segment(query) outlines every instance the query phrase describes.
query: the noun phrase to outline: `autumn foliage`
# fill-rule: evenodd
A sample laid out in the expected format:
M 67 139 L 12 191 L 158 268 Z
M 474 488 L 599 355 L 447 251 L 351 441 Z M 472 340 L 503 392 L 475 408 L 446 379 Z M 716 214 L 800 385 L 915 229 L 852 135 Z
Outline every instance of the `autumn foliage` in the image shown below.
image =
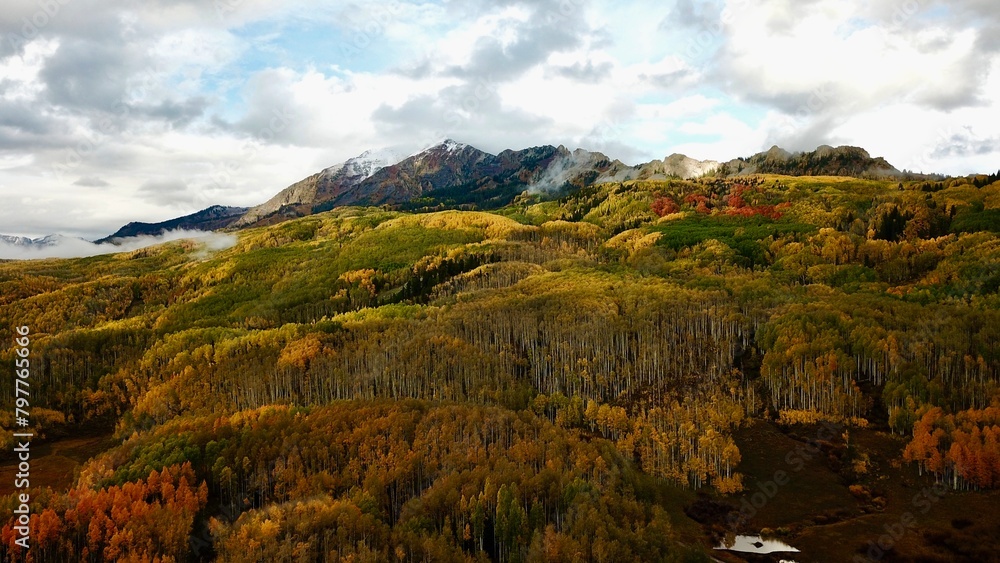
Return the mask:
M 910 438 L 903 458 L 956 488 L 997 488 L 1000 381 L 1000 187 L 980 179 L 920 182 L 760 176 L 610 182 L 543 201 L 528 195 L 498 212 L 458 211 L 410 214 L 391 209 L 343 208 L 241 232 L 237 246 L 213 254 L 183 241 L 125 254 L 61 261 L 0 263 L 0 341 L 11 342 L 10 326 L 32 326 L 32 404 L 48 437 L 96 427 L 115 428 L 115 446 L 89 460 L 71 491 L 37 491 L 34 558 L 39 561 L 171 559 L 416 561 L 661 560 L 686 555 L 662 499 L 709 487 L 724 496 L 742 491 L 740 429 L 760 419 L 791 426 L 831 420 Z M 0 441 L 10 445 L 14 422 L 4 410 Z M 0 395 L 13 404 L 13 378 L 0 378 Z M 12 559 L 19 559 L 8 524 L 1 539 Z M 10 524 L 11 497 L 0 506 L 0 521 Z M 2 348 L 0 360 L 13 366 L 14 355 Z
M 983 409 L 972 409 L 947 415 L 940 407 L 931 408 L 914 424 L 913 439 L 904 450 L 904 460 L 917 463 L 921 471 L 928 471 L 949 482 L 955 487 L 995 488 L 1000 487 L 1000 407 L 993 406 Z
M 14 561 L 182 561 L 190 549 L 188 543 L 195 516 L 207 503 L 208 489 L 206 482 L 198 482 L 189 462 L 150 472 L 146 479 L 93 489 L 85 487 L 72 488 L 67 494 L 50 496 L 43 506 L 35 506 L 31 519 L 32 536 L 30 549 L 26 552 L 14 542 L 17 537 L 13 521 L 6 523 L 0 533 L 4 548 Z
M 655 199 L 651 205 L 651 209 L 657 216 L 661 217 L 678 212 L 680 208 L 674 200 L 667 196 L 660 196 Z

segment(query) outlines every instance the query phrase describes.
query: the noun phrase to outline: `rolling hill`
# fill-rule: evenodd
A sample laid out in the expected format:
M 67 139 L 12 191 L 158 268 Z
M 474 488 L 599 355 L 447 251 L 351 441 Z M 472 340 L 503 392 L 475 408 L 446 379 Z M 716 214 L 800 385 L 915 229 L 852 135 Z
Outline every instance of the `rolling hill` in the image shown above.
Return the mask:
M 697 164 L 677 158 L 644 167 L 627 167 L 594 153 L 545 147 L 492 155 L 453 143 L 390 165 L 344 172 L 341 179 L 368 175 L 326 202 L 292 200 L 236 231 L 237 244 L 215 252 L 189 240 L 87 259 L 0 263 L 0 338 L 12 343 L 16 326 L 30 327 L 32 420 L 36 438 L 32 490 L 35 560 L 191 560 L 674 561 L 851 560 L 906 517 L 915 533 L 888 550 L 897 560 L 986 560 L 998 551 L 1000 475 L 1000 245 L 995 220 L 1000 184 L 986 176 L 940 180 L 763 174 L 701 175 Z M 20 561 L 24 554 L 14 542 L 13 457 L 0 458 L 4 557 Z M 783 542 L 800 552 L 761 555 L 716 549 L 738 534 Z M 796 171 L 819 173 L 821 156 L 787 158 Z M 10 410 L 0 413 L 5 446 L 13 446 L 14 419 Z M 14 381 L 0 377 L 0 395 L 13 405 Z M 860 153 L 822 160 L 839 170 Z M 683 180 L 667 172 L 676 163 L 697 177 Z M 0 359 L 13 367 L 15 350 L 3 349 Z

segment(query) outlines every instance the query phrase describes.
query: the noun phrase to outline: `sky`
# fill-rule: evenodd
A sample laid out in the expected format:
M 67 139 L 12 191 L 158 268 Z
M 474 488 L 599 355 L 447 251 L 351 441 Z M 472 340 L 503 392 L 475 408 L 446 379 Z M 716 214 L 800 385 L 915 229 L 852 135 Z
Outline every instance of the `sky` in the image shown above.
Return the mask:
M 700 159 L 728 160 L 779 145 L 789 150 L 812 150 L 821 144 L 861 146 L 900 169 L 958 175 L 996 172 L 1000 164 L 1000 15 L 993 0 L 766 0 L 696 1 L 482 0 L 360 2 L 281 0 L 5 0 L 0 25 L 0 233 L 35 237 L 56 233 L 96 240 L 130 221 L 160 222 L 216 204 L 250 206 L 263 202 L 291 183 L 368 150 L 389 147 L 409 155 L 448 137 L 492 153 L 546 144 L 601 151 L 630 165 L 679 153 Z

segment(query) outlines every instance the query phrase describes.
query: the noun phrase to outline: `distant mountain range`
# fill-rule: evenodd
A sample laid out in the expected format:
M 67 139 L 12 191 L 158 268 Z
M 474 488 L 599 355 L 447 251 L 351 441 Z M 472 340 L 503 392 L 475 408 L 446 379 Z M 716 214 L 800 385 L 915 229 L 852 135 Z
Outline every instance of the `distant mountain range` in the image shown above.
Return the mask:
M 880 157 L 873 158 L 862 148 L 846 146 L 836 147 L 822 146 L 811 152 L 791 153 L 776 146 L 765 152 L 724 162 L 695 160 L 679 153 L 632 167 L 598 152 L 547 145 L 518 150 L 505 150 L 495 155 L 452 140 L 445 141 L 405 158 L 391 150 L 369 151 L 312 175 L 282 190 L 269 200 L 252 208 L 213 206 L 193 214 L 158 223 L 130 222 L 110 236 L 94 241 L 99 244 L 114 243 L 118 239 L 147 235 L 157 236 L 173 230 L 213 230 L 261 226 L 349 205 L 384 205 L 405 210 L 460 208 L 495 209 L 508 204 L 525 192 L 546 195 L 555 195 L 597 183 L 633 180 L 691 179 L 709 174 L 728 176 L 767 174 L 804 176 L 903 177 L 903 173 Z M 0 241 L 12 244 L 51 244 L 50 237 L 29 242 L 18 237 L 3 237 Z
M 0 244 L 4 244 L 20 248 L 29 249 L 38 249 L 57 246 L 69 240 L 78 241 L 84 241 L 82 239 L 56 234 L 38 238 L 4 235 L 0 234 Z
M 520 150 L 506 150 L 494 155 L 452 140 L 448 140 L 401 160 L 392 153 L 366 151 L 357 157 L 308 177 L 286 188 L 264 203 L 252 208 L 231 225 L 237 227 L 264 225 L 348 205 L 388 205 L 403 209 L 440 208 L 444 207 L 488 209 L 502 207 L 524 192 L 550 194 L 601 182 L 635 180 L 660 180 L 672 177 L 689 179 L 712 173 L 723 175 L 773 174 L 895 177 L 903 174 L 881 158 L 872 158 L 865 150 L 855 147 L 820 147 L 814 152 L 793 154 L 776 147 L 748 158 L 735 159 L 724 163 L 698 160 L 677 154 L 635 166 L 628 166 L 601 153 L 547 145 Z

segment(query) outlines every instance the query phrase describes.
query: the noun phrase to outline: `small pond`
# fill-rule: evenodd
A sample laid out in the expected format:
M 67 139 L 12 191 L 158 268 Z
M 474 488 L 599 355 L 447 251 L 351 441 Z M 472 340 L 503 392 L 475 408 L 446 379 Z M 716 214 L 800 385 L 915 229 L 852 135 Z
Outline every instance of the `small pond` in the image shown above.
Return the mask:
M 734 551 L 745 553 L 764 554 L 783 552 L 793 553 L 799 550 L 781 541 L 770 539 L 764 539 L 759 536 L 742 535 L 738 535 L 733 538 L 731 544 L 725 543 L 730 540 L 730 537 L 714 549 Z

